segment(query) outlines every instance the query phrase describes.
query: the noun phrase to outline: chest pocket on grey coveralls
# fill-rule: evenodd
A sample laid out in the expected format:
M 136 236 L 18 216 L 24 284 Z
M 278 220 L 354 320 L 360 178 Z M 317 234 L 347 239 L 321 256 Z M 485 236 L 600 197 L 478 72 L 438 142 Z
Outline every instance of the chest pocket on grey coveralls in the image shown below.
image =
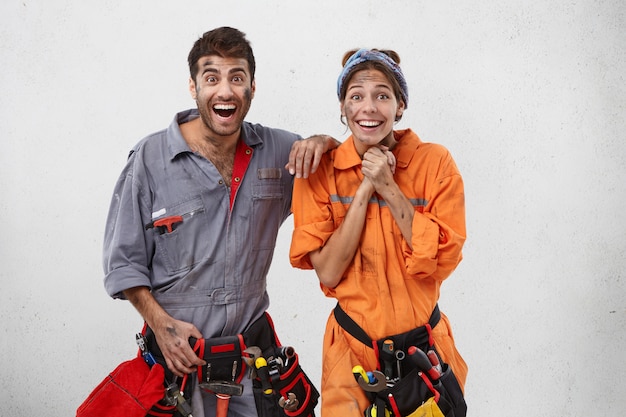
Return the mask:
M 204 260 L 214 256 L 214 250 L 210 246 L 209 232 L 205 218 L 207 214 L 201 197 L 199 196 L 188 201 L 167 208 L 167 214 L 171 216 L 181 216 L 184 220 L 176 225 L 175 229 L 168 233 L 155 233 L 156 247 L 164 266 L 170 275 L 189 270 L 195 265 Z
M 284 219 L 283 209 L 284 199 L 284 186 L 282 178 L 282 170 L 278 168 L 262 168 L 257 170 L 257 178 L 253 185 L 252 194 L 252 198 L 253 212 L 252 210 L 253 229 L 252 233 L 254 250 L 265 250 L 274 248 L 276 241 L 278 230 Z

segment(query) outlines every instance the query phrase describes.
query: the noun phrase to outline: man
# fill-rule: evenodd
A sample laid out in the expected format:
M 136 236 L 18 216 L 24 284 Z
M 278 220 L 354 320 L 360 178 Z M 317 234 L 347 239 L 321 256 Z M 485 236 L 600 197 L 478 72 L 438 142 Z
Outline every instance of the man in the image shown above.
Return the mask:
M 196 41 L 188 56 L 190 72 L 189 90 L 198 108 L 178 113 L 169 127 L 140 141 L 133 150 L 115 188 L 106 226 L 104 245 L 105 288 L 112 297 L 128 299 L 142 316 L 153 333 L 167 368 L 178 378 L 191 373 L 206 362 L 191 349 L 189 338 L 199 339 L 238 335 L 263 318 L 269 304 L 266 282 L 279 227 L 290 213 L 293 174 L 305 177 L 315 170 L 323 152 L 337 145 L 328 135 L 303 140 L 296 134 L 243 121 L 255 94 L 255 62 L 252 50 L 243 33 L 233 28 L 221 27 L 208 32 Z M 249 379 L 243 378 L 244 394 L 230 399 L 229 415 L 257 416 Z M 216 403 L 215 396 L 202 390 L 188 378 L 193 387 L 192 402 L 194 416 L 213 415 Z

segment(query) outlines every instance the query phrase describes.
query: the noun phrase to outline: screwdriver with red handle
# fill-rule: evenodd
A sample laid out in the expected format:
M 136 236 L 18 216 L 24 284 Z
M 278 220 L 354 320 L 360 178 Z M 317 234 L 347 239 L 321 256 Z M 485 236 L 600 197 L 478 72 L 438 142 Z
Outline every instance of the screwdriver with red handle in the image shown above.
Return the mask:
M 412 362 L 418 369 L 427 373 L 432 380 L 438 380 L 441 375 L 433 366 L 431 362 L 426 353 L 419 349 L 414 346 L 410 346 L 407 352 L 409 357 Z
M 440 374 L 442 373 L 442 367 L 439 358 L 437 354 L 434 350 L 431 349 L 427 351 L 427 355 L 431 363 Z

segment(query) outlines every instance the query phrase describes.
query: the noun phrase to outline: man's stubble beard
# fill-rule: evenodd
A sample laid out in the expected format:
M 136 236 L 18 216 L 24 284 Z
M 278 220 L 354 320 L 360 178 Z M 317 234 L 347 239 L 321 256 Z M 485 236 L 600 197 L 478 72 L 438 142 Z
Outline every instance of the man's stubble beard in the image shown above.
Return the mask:
M 210 130 L 213 133 L 219 136 L 229 136 L 236 133 L 240 129 L 251 106 L 252 94 L 250 87 L 245 89 L 244 96 L 244 101 L 239 104 L 237 111 L 239 115 L 235 122 L 235 126 L 232 128 L 224 127 L 219 123 L 213 123 L 212 117 L 214 113 L 210 104 L 202 106 L 198 99 L 196 99 L 196 104 L 202 121 L 206 128 Z

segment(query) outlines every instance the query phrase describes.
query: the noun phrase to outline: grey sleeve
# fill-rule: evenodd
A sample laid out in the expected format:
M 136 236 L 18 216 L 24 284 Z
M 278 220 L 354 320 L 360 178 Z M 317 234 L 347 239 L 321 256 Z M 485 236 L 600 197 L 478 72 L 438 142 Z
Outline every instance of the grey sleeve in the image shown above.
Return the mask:
M 106 222 L 103 250 L 104 285 L 107 292 L 112 298 L 123 298 L 122 291 L 133 287 L 144 286 L 151 288 L 150 275 L 150 268 L 154 245 L 153 241 L 145 231 L 144 225 L 152 220 L 149 204 L 145 199 L 142 178 L 144 173 L 137 154 L 133 153 L 130 157 L 115 186 Z

